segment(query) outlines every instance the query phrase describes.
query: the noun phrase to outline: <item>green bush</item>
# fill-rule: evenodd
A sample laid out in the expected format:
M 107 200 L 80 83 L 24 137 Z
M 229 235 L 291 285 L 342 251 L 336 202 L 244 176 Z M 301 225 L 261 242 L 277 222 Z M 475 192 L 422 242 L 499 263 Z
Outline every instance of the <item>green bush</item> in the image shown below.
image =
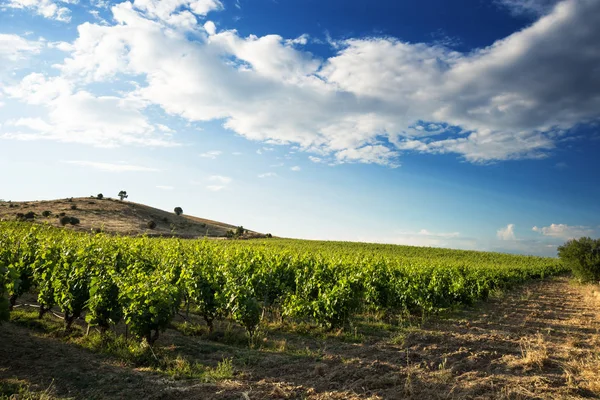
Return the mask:
M 155 221 L 151 220 L 147 222 L 147 228 L 150 229 L 155 229 L 156 227 L 157 226 Z
M 52 214 L 52 212 L 47 210 L 42 212 L 42 216 L 48 218 L 46 217 L 50 217 Z
M 62 216 L 60 219 L 60 223 L 63 227 L 71 222 L 71 217 L 66 216 Z
M 584 237 L 577 240 L 570 240 L 558 248 L 558 253 L 561 260 L 565 265 L 571 269 L 575 277 L 582 282 L 596 282 L 600 281 L 600 239 L 592 239 L 588 237 Z

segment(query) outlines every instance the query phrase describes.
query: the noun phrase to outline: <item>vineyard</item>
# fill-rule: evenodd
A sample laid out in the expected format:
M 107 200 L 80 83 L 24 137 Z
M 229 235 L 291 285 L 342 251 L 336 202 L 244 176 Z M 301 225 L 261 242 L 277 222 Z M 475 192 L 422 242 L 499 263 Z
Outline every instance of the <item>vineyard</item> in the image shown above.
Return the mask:
M 344 327 L 358 315 L 368 313 L 389 319 L 395 316 L 430 314 L 458 305 L 467 305 L 486 298 L 495 289 L 504 289 L 529 280 L 557 274 L 565 270 L 556 259 L 490 253 L 384 245 L 271 239 L 256 241 L 224 241 L 138 238 L 72 232 L 51 227 L 21 223 L 0 223 L 0 315 L 7 320 L 10 311 L 25 293 L 36 295 L 40 316 L 54 308 L 64 314 L 65 327 L 68 331 L 76 319 L 84 319 L 89 326 L 104 332 L 123 321 L 133 335 L 153 344 L 170 324 L 177 313 L 194 313 L 202 317 L 211 331 L 215 320 L 227 319 L 241 325 L 251 337 L 264 318 L 276 318 L 322 326 L 327 329 Z

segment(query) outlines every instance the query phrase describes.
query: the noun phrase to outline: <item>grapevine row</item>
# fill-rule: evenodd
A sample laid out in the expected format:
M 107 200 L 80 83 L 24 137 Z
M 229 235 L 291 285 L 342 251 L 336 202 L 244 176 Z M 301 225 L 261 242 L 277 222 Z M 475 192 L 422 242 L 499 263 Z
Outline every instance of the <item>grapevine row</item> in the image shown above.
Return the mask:
M 330 328 L 343 326 L 358 313 L 372 311 L 388 314 L 425 312 L 430 313 L 458 304 L 469 304 L 487 297 L 491 290 L 564 271 L 555 259 L 488 253 L 378 245 L 279 240 L 254 241 L 250 242 L 138 238 L 85 234 L 25 223 L 0 223 L 0 317 L 7 318 L 6 311 L 14 305 L 19 297 L 28 292 L 34 293 L 40 306 L 40 316 L 55 306 L 64 314 L 67 330 L 77 318 L 85 318 L 86 322 L 104 332 L 123 320 L 133 333 L 152 345 L 180 309 L 192 305 L 212 329 L 215 319 L 230 318 L 242 325 L 252 336 L 266 310 L 277 310 L 284 318 L 318 324 Z

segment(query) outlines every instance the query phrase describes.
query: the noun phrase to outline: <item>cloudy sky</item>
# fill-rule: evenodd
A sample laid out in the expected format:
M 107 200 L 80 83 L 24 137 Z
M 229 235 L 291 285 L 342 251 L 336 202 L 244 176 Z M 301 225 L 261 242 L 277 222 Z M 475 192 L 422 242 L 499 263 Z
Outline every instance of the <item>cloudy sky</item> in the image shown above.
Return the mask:
M 424 0 L 417 2 L 405 0 L 139 0 L 122 2 L 105 0 L 0 0 L 0 167 L 3 172 L 0 198 L 7 200 L 47 199 L 103 193 L 108 197 L 127 189 L 131 200 L 167 209 L 180 205 L 185 212 L 287 237 L 380 242 L 555 255 L 557 245 L 572 237 L 600 235 L 600 0 Z

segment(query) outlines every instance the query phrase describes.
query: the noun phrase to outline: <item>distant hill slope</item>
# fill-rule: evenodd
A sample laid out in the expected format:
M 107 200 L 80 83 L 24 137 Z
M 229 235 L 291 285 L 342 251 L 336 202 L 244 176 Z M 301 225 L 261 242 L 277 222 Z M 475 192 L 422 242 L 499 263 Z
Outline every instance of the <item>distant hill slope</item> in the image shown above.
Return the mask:
M 146 234 L 154 236 L 174 236 L 187 238 L 204 237 L 225 237 L 228 230 L 235 230 L 236 226 L 220 222 L 184 215 L 178 216 L 173 212 L 169 212 L 138 203 L 117 200 L 108 198 L 100 199 L 90 197 L 41 201 L 9 202 L 0 201 L 0 220 L 17 220 L 17 213 L 26 214 L 33 211 L 35 215 L 34 223 L 48 223 L 55 226 L 60 226 L 60 215 L 78 218 L 81 222 L 77 225 L 65 225 L 68 229 L 87 231 L 100 229 L 108 233 L 116 233 L 128 235 L 135 235 Z M 256 237 L 264 236 L 255 232 L 249 231 L 247 236 Z M 153 221 L 157 226 L 153 229 L 149 228 L 149 221 Z M 47 217 L 43 216 L 44 211 L 48 211 L 52 214 Z

